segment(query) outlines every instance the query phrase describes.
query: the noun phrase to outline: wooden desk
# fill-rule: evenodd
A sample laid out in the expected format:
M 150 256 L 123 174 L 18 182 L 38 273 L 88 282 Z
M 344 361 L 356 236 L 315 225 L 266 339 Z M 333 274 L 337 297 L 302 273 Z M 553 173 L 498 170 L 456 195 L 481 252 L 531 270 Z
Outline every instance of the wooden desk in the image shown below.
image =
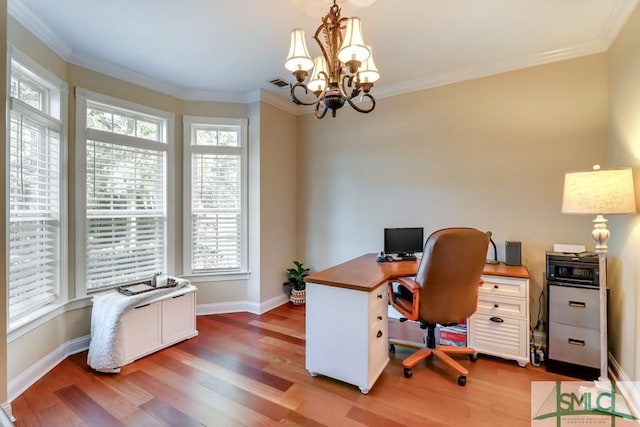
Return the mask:
M 416 261 L 388 262 L 376 263 L 377 254 L 367 254 L 354 259 L 322 271 L 312 274 L 306 278 L 306 282 L 319 284 L 362 291 L 369 292 L 375 289 L 382 284 L 386 283 L 389 279 L 412 276 L 416 274 L 418 262 Z
M 415 276 L 419 261 L 409 261 L 376 263 L 376 254 L 367 254 L 330 268 L 310 275 L 306 279 L 306 369 L 314 376 L 321 374 L 358 386 L 363 394 L 367 394 L 388 363 L 388 294 L 385 284 L 392 278 Z M 502 264 L 486 264 L 483 274 L 489 294 L 504 287 L 508 296 L 511 288 L 508 282 L 515 277 L 528 281 L 528 273 L 525 267 L 515 267 Z M 526 302 L 526 319 L 519 319 L 517 335 L 518 344 L 517 349 L 503 345 L 498 348 L 487 346 L 486 353 L 515 359 L 522 363 L 520 342 L 525 339 L 528 353 L 528 333 L 521 334 L 521 323 L 528 325 L 528 296 Z M 480 327 L 480 335 L 489 328 Z M 517 289 L 519 293 L 525 292 L 525 287 Z
M 413 261 L 376 263 L 376 254 L 368 254 L 306 277 L 306 369 L 314 376 L 321 374 L 358 386 L 363 394 L 367 394 L 389 361 L 388 352 L 388 295 L 386 284 L 388 280 L 399 277 L 415 275 L 418 263 Z
M 377 254 L 366 254 L 357 258 L 308 276 L 306 282 L 369 292 L 391 279 L 402 277 L 409 277 L 416 275 L 419 259 L 415 261 L 387 262 L 380 263 L 376 262 Z M 502 263 L 498 264 L 485 264 L 482 275 L 523 278 L 529 279 L 529 274 L 525 266 L 509 266 Z

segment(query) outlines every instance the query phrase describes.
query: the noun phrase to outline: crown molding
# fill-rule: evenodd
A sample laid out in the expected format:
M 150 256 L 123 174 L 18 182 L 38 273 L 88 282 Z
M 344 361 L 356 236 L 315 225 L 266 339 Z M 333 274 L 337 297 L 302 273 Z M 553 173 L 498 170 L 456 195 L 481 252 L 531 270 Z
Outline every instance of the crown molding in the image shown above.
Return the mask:
M 258 92 L 258 100 L 266 103 L 274 107 L 294 115 L 302 115 L 306 113 L 306 109 L 301 106 L 294 104 L 291 100 L 289 96 L 284 97 L 273 92 L 264 89 L 260 89 Z
M 309 114 L 309 109 L 294 104 L 285 97 L 265 89 L 260 89 L 247 92 L 230 92 L 205 90 L 196 88 L 180 87 L 155 79 L 143 74 L 76 52 L 24 6 L 21 0 L 8 0 L 8 12 L 13 17 L 45 44 L 66 61 L 76 65 L 187 101 L 202 101 L 240 103 L 244 104 L 261 101 L 295 115 Z M 596 39 L 565 48 L 554 50 L 503 62 L 485 64 L 478 67 L 453 70 L 437 75 L 390 85 L 375 87 L 374 96 L 378 99 L 394 96 L 507 72 L 607 51 L 628 19 L 640 0 L 619 0 L 607 20 L 606 24 Z
M 68 44 L 54 32 L 28 9 L 21 0 L 8 0 L 7 7 L 7 12 L 12 17 L 58 55 L 66 61 L 70 58 L 73 51 L 72 47 Z
M 609 47 L 599 40 L 593 40 L 588 42 L 565 48 L 550 51 L 509 61 L 490 63 L 477 67 L 456 70 L 429 77 L 376 88 L 375 96 L 380 99 L 384 98 L 451 84 L 480 78 L 498 74 L 532 67 L 574 58 L 604 52 Z
M 640 0 L 619 0 L 608 18 L 607 23 L 603 28 L 600 34 L 599 38 L 606 47 L 609 48 L 621 30 L 624 25 L 628 20 L 630 16 L 639 4 Z
M 237 103 L 246 103 L 246 97 L 244 93 L 204 90 L 192 88 L 179 87 L 131 70 L 103 61 L 91 56 L 74 52 L 69 59 L 70 63 L 116 78 L 183 100 L 190 101 L 207 101 Z

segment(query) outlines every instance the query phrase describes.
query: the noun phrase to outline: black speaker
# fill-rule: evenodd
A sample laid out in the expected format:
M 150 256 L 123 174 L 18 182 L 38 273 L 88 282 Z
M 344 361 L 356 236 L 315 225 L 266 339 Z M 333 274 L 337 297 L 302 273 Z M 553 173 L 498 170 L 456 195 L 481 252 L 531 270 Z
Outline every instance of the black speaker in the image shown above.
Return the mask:
M 505 241 L 505 264 L 513 266 L 521 266 L 521 242 Z

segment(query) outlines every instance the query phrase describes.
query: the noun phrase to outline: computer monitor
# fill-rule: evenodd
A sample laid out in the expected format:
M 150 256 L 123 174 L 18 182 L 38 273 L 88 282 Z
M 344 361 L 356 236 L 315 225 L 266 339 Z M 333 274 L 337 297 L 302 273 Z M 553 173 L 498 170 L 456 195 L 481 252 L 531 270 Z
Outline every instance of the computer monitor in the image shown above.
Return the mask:
M 424 244 L 422 227 L 413 227 L 409 228 L 384 228 L 384 252 L 387 254 L 396 254 L 400 257 L 407 257 L 412 256 L 417 252 L 422 252 Z

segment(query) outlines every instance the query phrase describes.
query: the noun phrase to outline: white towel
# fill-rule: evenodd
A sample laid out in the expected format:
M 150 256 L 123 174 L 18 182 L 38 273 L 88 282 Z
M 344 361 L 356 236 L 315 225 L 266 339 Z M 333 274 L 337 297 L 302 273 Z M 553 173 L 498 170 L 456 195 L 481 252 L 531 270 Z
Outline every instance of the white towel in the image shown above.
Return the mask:
M 127 296 L 117 291 L 110 292 L 94 296 L 91 323 L 91 338 L 88 355 L 88 365 L 97 371 L 111 373 L 118 373 L 124 363 L 124 352 L 121 325 L 121 319 L 126 311 L 145 302 L 173 292 L 190 283 L 187 279 L 175 279 L 178 284 L 174 287 L 155 290 L 131 296 Z

